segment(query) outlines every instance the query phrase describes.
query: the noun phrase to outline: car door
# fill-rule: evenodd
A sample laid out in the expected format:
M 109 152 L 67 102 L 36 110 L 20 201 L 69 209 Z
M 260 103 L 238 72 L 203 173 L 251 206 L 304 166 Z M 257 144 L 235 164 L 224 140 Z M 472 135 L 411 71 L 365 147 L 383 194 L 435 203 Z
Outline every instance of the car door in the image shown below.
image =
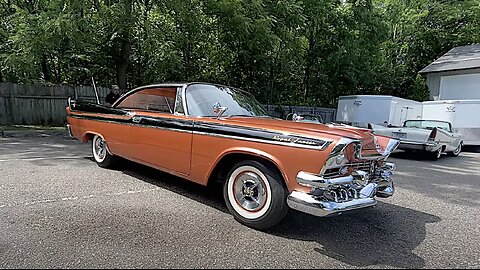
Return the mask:
M 156 87 L 145 89 L 133 94 L 132 97 L 124 102 L 123 107 L 128 107 L 134 115 L 132 119 L 132 125 L 130 131 L 130 154 L 131 158 L 142 163 L 170 172 L 185 175 L 190 175 L 190 165 L 193 121 L 182 115 L 174 115 L 175 100 L 177 88 L 162 88 Z

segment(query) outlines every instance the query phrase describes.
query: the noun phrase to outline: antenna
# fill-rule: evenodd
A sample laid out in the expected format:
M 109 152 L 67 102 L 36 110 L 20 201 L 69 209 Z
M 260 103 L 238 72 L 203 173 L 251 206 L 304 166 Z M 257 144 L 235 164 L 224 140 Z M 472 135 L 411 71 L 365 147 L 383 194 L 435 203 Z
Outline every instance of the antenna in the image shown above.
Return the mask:
M 100 104 L 100 102 L 98 92 L 95 81 L 93 76 L 91 77 L 95 93 L 97 102 L 97 104 L 101 105 Z

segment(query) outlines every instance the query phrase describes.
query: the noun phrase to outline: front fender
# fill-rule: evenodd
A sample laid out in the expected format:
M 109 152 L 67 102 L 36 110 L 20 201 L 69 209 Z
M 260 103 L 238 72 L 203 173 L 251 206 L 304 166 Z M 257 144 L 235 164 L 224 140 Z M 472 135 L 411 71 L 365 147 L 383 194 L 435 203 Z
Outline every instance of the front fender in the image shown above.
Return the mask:
M 272 155 L 268 153 L 258 149 L 246 147 L 233 147 L 225 150 L 218 156 L 210 170 L 208 174 L 208 179 L 210 178 L 214 170 L 221 161 L 228 156 L 234 154 L 241 154 L 255 156 L 266 160 L 270 162 L 276 166 L 282 175 L 288 187 L 290 181 L 285 169 L 284 164 L 278 159 Z

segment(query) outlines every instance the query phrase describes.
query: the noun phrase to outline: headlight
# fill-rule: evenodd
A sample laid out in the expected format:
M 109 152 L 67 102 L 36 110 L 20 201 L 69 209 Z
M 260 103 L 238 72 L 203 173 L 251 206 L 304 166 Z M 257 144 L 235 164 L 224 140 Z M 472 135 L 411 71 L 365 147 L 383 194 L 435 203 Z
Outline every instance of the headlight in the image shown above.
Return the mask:
M 339 172 L 339 170 L 344 169 L 339 173 L 348 174 L 348 166 L 344 166 L 350 163 L 347 153 L 351 150 L 349 147 L 351 145 L 356 145 L 360 141 L 347 138 L 343 138 L 338 141 L 336 145 L 332 150 L 321 171 L 321 175 L 332 173 L 334 171 Z M 348 147 L 349 151 L 345 151 Z

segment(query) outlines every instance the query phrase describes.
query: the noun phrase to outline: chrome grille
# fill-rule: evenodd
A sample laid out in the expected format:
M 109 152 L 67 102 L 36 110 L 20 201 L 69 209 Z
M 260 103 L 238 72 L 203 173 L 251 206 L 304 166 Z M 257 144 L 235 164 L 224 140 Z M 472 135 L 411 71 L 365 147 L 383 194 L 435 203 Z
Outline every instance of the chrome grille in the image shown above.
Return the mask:
M 363 161 L 359 162 L 355 162 L 346 164 L 341 167 L 349 166 L 352 170 L 353 171 L 357 171 L 359 170 L 364 171 L 371 175 L 373 174 L 375 168 L 374 166 L 375 162 L 373 161 Z M 323 176 L 325 179 L 329 179 L 334 178 L 341 176 L 339 172 L 340 168 L 333 168 L 335 169 L 330 169 L 326 170 Z

